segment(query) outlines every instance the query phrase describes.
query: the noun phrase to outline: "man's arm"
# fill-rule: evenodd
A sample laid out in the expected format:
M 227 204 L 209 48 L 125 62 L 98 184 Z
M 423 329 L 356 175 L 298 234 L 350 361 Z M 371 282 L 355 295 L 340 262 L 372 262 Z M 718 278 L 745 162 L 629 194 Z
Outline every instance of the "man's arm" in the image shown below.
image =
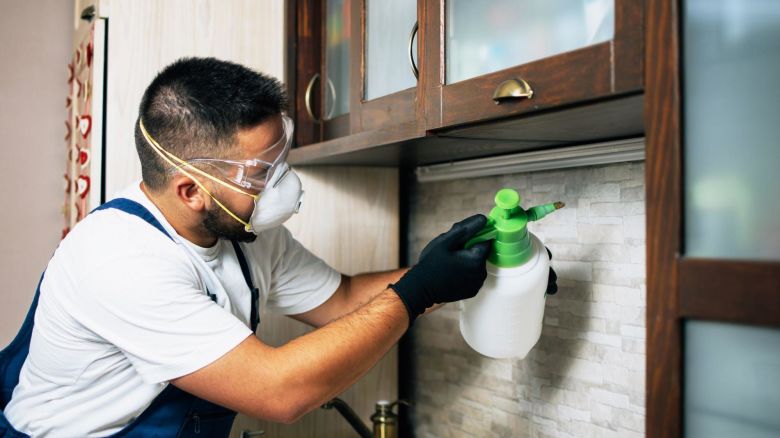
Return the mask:
M 304 313 L 290 316 L 295 319 L 315 327 L 321 327 L 330 322 L 352 312 L 368 302 L 374 297 L 386 289 L 388 285 L 396 282 L 407 272 L 408 267 L 395 270 L 360 274 L 355 276 L 349 276 L 342 274 L 340 284 L 337 289 L 327 301 L 316 308 Z
M 386 288 L 358 310 L 335 321 L 277 348 L 266 345 L 254 336 L 250 336 L 226 355 L 204 368 L 170 382 L 185 391 L 250 416 L 285 423 L 290 423 L 344 391 L 369 370 L 398 340 L 408 327 L 407 311 L 398 295 Z
M 485 216 L 476 215 L 461 222 L 429 243 L 430 253 L 389 288 L 384 288 L 366 304 L 356 310 L 278 348 L 270 347 L 251 335 L 221 358 L 191 374 L 175 379 L 171 383 L 194 395 L 251 416 L 289 423 L 340 393 L 359 379 L 394 345 L 416 317 L 436 303 L 452 302 L 475 296 L 486 276 L 485 262 L 489 249 L 488 245 L 479 244 L 467 250 L 463 248 L 467 240 L 485 225 Z M 385 277 L 368 276 L 364 280 L 371 283 L 386 281 Z

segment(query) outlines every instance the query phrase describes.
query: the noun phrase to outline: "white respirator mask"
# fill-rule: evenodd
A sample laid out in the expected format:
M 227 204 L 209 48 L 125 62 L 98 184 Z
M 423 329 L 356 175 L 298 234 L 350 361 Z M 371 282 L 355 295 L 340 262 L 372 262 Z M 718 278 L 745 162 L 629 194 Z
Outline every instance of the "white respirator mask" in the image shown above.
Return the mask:
M 286 221 L 294 214 L 298 213 L 303 200 L 304 192 L 298 176 L 285 161 L 279 168 L 259 198 L 255 198 L 255 206 L 249 221 L 247 231 L 257 234 L 265 230 L 279 226 Z

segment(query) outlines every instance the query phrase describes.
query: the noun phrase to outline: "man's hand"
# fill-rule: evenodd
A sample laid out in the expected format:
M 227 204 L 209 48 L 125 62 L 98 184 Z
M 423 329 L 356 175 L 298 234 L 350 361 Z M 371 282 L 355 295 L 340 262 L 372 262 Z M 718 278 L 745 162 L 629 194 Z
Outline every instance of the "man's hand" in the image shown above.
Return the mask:
M 389 286 L 399 295 L 405 305 L 409 314 L 409 324 L 429 307 L 438 303 L 452 302 L 474 297 L 482 286 L 487 275 L 486 260 L 492 245 L 491 241 L 478 243 L 468 250 L 464 249 L 464 245 L 470 238 L 484 227 L 487 219 L 482 215 L 475 215 L 455 224 L 448 232 L 439 235 L 422 250 L 420 261 L 413 267 L 397 282 Z

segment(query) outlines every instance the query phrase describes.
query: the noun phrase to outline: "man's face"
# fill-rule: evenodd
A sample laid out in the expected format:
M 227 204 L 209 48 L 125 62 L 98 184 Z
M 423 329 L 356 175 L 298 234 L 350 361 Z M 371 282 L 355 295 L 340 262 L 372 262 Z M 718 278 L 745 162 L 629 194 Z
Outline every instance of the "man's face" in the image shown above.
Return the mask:
M 216 203 L 212 202 L 206 209 L 202 222 L 203 227 L 209 232 L 211 237 L 215 237 L 219 239 L 235 240 L 241 242 L 253 242 L 257 236 L 253 233 L 246 231 L 243 225 L 230 216 L 220 207 Z M 244 220 L 248 222 L 251 215 L 251 211 L 246 215 L 241 214 L 229 206 L 225 205 L 229 208 L 236 214 Z
M 281 116 L 273 116 L 256 126 L 238 131 L 236 137 L 238 145 L 234 159 L 247 160 L 261 156 L 263 151 L 275 144 L 284 134 L 284 129 Z M 253 233 L 245 231 L 244 226 L 226 212 L 212 200 L 206 207 L 205 215 L 202 221 L 203 228 L 213 237 L 244 242 L 253 242 L 257 236 Z M 217 188 L 218 184 L 211 184 L 214 196 L 236 215 L 246 222 L 250 221 L 254 208 L 254 200 L 250 196 L 222 187 Z M 247 191 L 254 194 L 251 190 Z

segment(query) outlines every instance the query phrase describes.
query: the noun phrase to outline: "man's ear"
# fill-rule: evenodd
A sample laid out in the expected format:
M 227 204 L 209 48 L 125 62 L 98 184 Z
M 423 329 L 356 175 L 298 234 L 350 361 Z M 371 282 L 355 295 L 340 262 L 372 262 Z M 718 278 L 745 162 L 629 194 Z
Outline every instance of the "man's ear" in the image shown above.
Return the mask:
M 202 212 L 208 207 L 208 196 L 193 179 L 186 175 L 182 174 L 178 174 L 174 176 L 172 183 L 176 197 L 185 205 L 195 212 Z

